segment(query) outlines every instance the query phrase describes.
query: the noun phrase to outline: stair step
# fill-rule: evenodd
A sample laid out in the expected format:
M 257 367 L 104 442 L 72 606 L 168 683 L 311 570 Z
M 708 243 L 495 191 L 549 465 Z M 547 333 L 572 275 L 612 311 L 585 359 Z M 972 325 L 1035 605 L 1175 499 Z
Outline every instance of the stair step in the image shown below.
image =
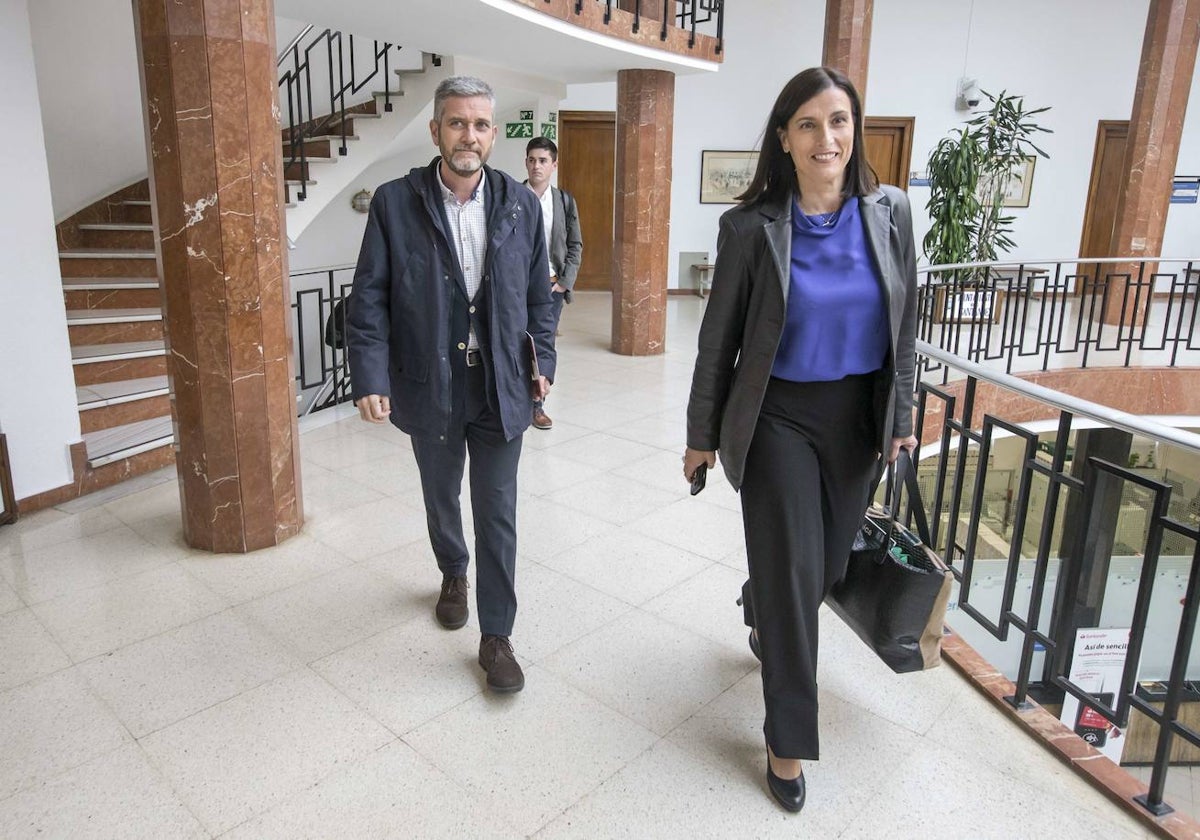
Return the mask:
M 158 376 L 81 386 L 76 388 L 79 411 L 83 411 L 169 394 L 168 376 Z
M 152 206 L 152 202 L 149 200 L 136 200 L 130 199 L 122 202 L 123 204 L 133 206 L 143 206 L 148 207 Z
M 100 324 L 111 324 L 162 320 L 162 309 L 148 308 L 114 308 L 110 309 L 67 310 L 67 325 Z
M 81 224 L 77 227 L 81 230 L 110 231 L 145 231 L 154 232 L 154 227 L 152 223 L 142 223 L 122 222 L 120 223 L 103 223 Z
M 72 365 L 82 365 L 95 363 L 161 356 L 166 354 L 165 341 L 153 341 L 127 342 L 92 345 L 81 345 L 72 347 Z
M 107 429 L 86 433 L 82 436 L 86 446 L 89 467 L 93 468 L 174 443 L 174 435 L 171 416 L 165 416 L 121 425 Z
M 64 291 L 85 291 L 131 289 L 159 289 L 158 279 L 153 277 L 67 277 L 62 280 Z
M 155 250 L 113 249 L 67 249 L 58 251 L 60 259 L 145 259 L 154 260 L 156 256 Z

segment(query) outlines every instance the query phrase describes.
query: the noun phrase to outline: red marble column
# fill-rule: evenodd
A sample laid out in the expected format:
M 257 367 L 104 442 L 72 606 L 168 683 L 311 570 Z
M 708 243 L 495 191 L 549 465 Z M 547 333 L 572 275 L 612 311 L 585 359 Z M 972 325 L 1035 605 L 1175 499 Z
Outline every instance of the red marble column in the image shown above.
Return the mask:
M 1111 249 L 1112 256 L 1142 260 L 1160 254 L 1200 34 L 1200 0 L 1151 0 L 1131 117 L 1123 181 L 1127 184 L 1118 202 Z M 1145 266 L 1141 290 L 1130 288 L 1124 280 L 1111 276 L 1104 316 L 1106 323 L 1142 323 L 1148 306 L 1155 263 Z M 1127 273 L 1133 283 L 1138 282 L 1138 263 L 1111 266 L 1112 276 Z
M 850 78 L 865 104 L 866 94 L 873 9 L 873 0 L 826 0 L 826 12 L 822 64 L 838 70 Z
M 617 82 L 615 202 L 612 350 L 621 355 L 658 355 L 665 351 L 665 340 L 673 126 L 674 73 L 655 70 L 621 70 Z
M 300 487 L 286 252 L 282 245 L 281 145 L 276 91 L 274 13 L 272 0 L 134 0 L 146 110 L 151 188 L 155 212 L 178 451 L 177 456 L 185 538 L 190 546 L 220 552 L 243 552 L 277 544 L 297 532 L 303 521 Z

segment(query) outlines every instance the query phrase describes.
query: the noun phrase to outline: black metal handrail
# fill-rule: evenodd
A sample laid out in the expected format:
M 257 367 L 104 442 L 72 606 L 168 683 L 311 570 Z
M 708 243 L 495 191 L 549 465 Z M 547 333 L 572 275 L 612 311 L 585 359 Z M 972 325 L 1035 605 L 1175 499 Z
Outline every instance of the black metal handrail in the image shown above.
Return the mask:
M 1092 708 L 1117 727 L 1126 728 L 1134 709 L 1159 728 L 1148 790 L 1134 799 L 1156 816 L 1172 810 L 1163 800 L 1172 744 L 1177 737 L 1200 748 L 1200 734 L 1179 720 L 1200 603 L 1200 511 L 1178 493 L 1179 483 L 1133 467 L 1134 460 L 1099 457 L 1102 440 L 1125 440 L 1125 456 L 1134 437 L 1200 456 L 1200 436 L 1026 382 L 919 341 L 918 437 L 940 440 L 920 462 L 921 479 L 934 485 L 926 490 L 933 541 L 959 582 L 956 615 L 968 617 L 973 625 L 950 619 L 959 634 L 1007 642 L 1013 634 L 1020 647 L 1019 663 L 1009 676 L 1016 688 L 1007 700 L 1016 708 L 1026 707 L 1031 696 L 1053 703 L 1069 695 Z M 1146 519 L 1142 545 L 1134 547 L 1140 557 L 1140 573 L 1130 625 L 1129 645 L 1121 682 L 1110 705 L 1070 679 L 1071 652 L 1077 629 L 1097 624 L 1104 606 L 1105 585 L 1116 550 L 1116 519 L 1109 506 L 1122 503 L 1127 492 L 1140 496 Z M 1188 581 L 1166 675 L 1149 676 L 1166 690 L 1152 699 L 1138 685 L 1138 666 L 1147 643 L 1160 644 L 1165 640 L 1146 638 L 1160 560 L 1169 541 L 1173 558 L 1189 564 Z M 1057 418 L 1052 431 L 1041 433 L 992 413 L 976 418 L 981 383 L 1042 403 Z M 989 469 L 999 440 L 1015 438 L 1020 464 L 1004 502 L 1002 526 L 988 506 Z M 997 571 L 1004 563 L 999 608 L 987 615 L 972 585 L 980 562 Z M 1024 610 L 1016 606 L 1018 580 L 1031 563 L 1033 568 Z M 1096 442 L 1080 454 L 1071 444 L 1089 426 Z M 980 559 L 1003 548 L 1003 535 L 1007 535 L 1007 558 Z M 939 429 L 925 429 L 926 420 L 941 408 Z M 1051 564 L 1057 567 L 1056 586 L 1047 586 Z M 980 538 L 986 523 L 993 540 L 987 544 Z M 952 370 L 957 388 L 942 388 Z M 1045 499 L 1035 502 L 1035 482 Z
M 697 24 L 708 24 L 715 20 L 716 54 L 723 52 L 724 0 L 634 0 L 632 12 L 633 16 L 632 32 L 639 33 L 644 9 L 661 5 L 659 37 L 662 41 L 667 40 L 670 25 L 690 31 L 688 47 L 694 49 L 696 42 Z M 597 0 L 605 5 L 603 22 L 607 25 L 611 24 L 613 7 L 621 7 L 612 0 Z M 586 0 L 576 0 L 573 11 L 577 15 L 582 14 Z
M 931 344 L 972 361 L 1003 362 L 1005 372 L 1069 366 L 1084 368 L 1116 364 L 1130 366 L 1136 352 L 1144 365 L 1146 356 L 1155 353 L 1161 366 L 1200 366 L 1200 358 L 1189 351 L 1200 350 L 1197 300 L 1200 295 L 1200 259 L 1157 259 L 1137 260 L 1114 258 L 1046 261 L 999 262 L 936 266 L 921 269 L 918 336 Z
M 351 400 L 350 375 L 345 348 L 332 346 L 326 342 L 326 328 L 337 304 L 345 299 L 351 291 L 355 266 L 351 264 L 321 269 L 297 272 L 290 275 L 291 283 L 295 289 L 291 306 L 293 314 L 297 391 L 302 397 L 316 389 L 320 389 L 307 398 L 307 405 L 301 413 L 306 414 Z M 342 306 L 343 323 L 339 324 L 341 334 L 345 335 L 344 310 Z
M 287 124 L 283 126 L 286 148 L 284 157 L 285 171 L 298 171 L 300 183 L 296 195 L 297 200 L 307 199 L 308 163 L 306 140 L 325 133 L 335 126 L 340 137 L 339 155 L 347 155 L 347 119 L 356 105 L 371 101 L 374 96 L 361 98 L 361 103 L 353 97 L 382 72 L 382 95 L 384 112 L 393 111 L 391 99 L 400 93 L 398 81 L 393 85 L 390 63 L 391 52 L 401 46 L 376 40 L 372 42 L 369 71 L 360 76 L 357 66 L 354 36 L 326 28 L 304 42 L 305 35 L 311 30 L 311 26 L 301 33 L 279 59 L 279 66 L 286 67 L 278 82 L 287 104 Z M 319 114 L 313 100 L 313 52 L 324 49 L 324 76 L 328 83 L 328 112 L 321 108 Z

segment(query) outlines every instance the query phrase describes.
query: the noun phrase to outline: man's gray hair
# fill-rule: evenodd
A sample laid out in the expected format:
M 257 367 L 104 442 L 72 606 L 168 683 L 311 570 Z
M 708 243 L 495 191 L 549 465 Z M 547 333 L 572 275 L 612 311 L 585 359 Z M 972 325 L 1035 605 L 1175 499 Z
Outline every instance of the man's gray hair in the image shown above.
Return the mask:
M 446 100 L 450 98 L 467 98 L 483 96 L 488 98 L 494 111 L 495 105 L 495 95 L 490 85 L 477 77 L 467 76 L 453 76 L 445 79 L 439 84 L 435 92 L 434 113 L 434 121 L 440 123 Z

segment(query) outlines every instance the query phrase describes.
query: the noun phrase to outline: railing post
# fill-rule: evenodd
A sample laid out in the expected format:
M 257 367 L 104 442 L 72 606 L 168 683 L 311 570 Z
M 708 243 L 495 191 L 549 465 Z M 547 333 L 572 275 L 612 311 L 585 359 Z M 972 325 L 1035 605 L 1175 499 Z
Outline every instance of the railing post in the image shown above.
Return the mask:
M 1118 429 L 1080 429 L 1076 433 L 1070 473 L 1083 483 L 1083 497 L 1068 494 L 1063 515 L 1063 528 L 1059 552 L 1062 562 L 1048 632 L 1057 643 L 1053 656 L 1047 656 L 1044 683 L 1049 684 L 1053 676 L 1069 674 L 1075 634 L 1079 628 L 1098 626 L 1115 540 L 1117 518 L 1121 505 L 1124 481 L 1108 472 L 1094 469 L 1092 458 L 1116 465 L 1127 464 L 1132 444 L 1132 434 Z

